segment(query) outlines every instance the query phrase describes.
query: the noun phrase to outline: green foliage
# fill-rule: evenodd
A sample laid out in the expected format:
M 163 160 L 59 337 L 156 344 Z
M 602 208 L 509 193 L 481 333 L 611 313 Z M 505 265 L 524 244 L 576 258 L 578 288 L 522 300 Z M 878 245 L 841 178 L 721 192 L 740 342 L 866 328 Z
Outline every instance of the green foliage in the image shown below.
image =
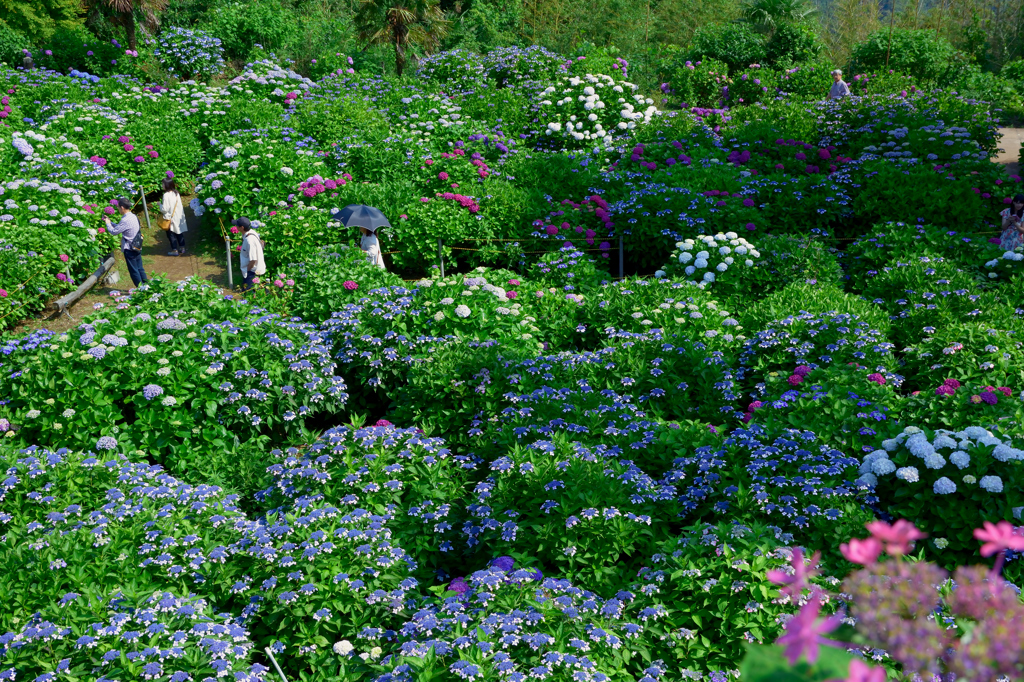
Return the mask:
M 846 651 L 834 646 L 823 646 L 819 648 L 819 657 L 813 665 L 801 660 L 795 665 L 790 665 L 785 653 L 785 648 L 780 645 L 748 645 L 740 669 L 743 679 L 755 682 L 823 682 L 834 679 L 845 679 L 851 662 L 855 657 Z
M 294 13 L 283 10 L 282 0 L 251 0 L 244 2 L 231 2 L 215 7 L 204 18 L 203 29 L 221 40 L 227 56 L 234 59 L 248 59 L 257 44 L 265 50 L 272 52 L 284 49 L 296 42 L 300 29 Z
M 4 0 L 0 5 L 1 23 L 22 36 L 31 36 L 33 41 L 48 41 L 56 29 L 72 29 L 83 26 L 82 5 L 78 0 Z M 0 61 L 6 61 L 11 65 L 20 65 L 21 49 L 30 47 L 29 43 L 18 46 L 18 57 L 16 61 L 10 61 L 0 53 Z
M 365 295 L 367 291 L 386 286 L 396 286 L 401 284 L 400 278 L 367 262 L 365 255 L 358 247 L 348 245 L 326 246 L 318 253 L 306 259 L 294 272 L 299 287 L 291 303 L 293 311 L 304 319 L 315 321 L 326 320 L 335 312 Z M 348 290 L 344 286 L 345 282 L 356 282 L 357 288 Z
M 703 27 L 697 30 L 687 53 L 687 59 L 694 62 L 708 58 L 722 61 L 732 70 L 743 69 L 754 63 L 762 63 L 767 56 L 765 41 L 748 25 L 741 22 L 731 24 L 714 24 Z
M 768 62 L 783 68 L 789 68 L 795 65 L 812 62 L 818 59 L 824 48 L 824 44 L 818 35 L 818 31 L 812 26 L 806 23 L 785 22 L 778 26 L 772 34 L 766 45 L 766 55 Z
M 890 69 L 906 74 L 923 81 L 935 81 L 942 76 L 954 54 L 954 49 L 946 40 L 936 35 L 935 31 L 930 30 L 900 29 L 892 30 L 890 50 L 890 31 L 886 29 L 874 32 L 864 41 L 854 46 L 851 58 L 851 70 L 857 73 L 881 72 Z
M 138 57 L 126 54 L 126 48 L 109 40 L 99 40 L 81 25 L 69 27 L 58 27 L 47 41 L 43 42 L 33 54 L 36 64 L 41 67 L 67 73 L 74 69 L 98 76 L 117 74 L 135 75 L 140 73 L 142 56 Z
M 22 35 L 9 26 L 10 25 L 0 19 L 0 61 L 9 65 L 20 65 L 23 55 L 22 50 L 29 47 L 29 41 Z

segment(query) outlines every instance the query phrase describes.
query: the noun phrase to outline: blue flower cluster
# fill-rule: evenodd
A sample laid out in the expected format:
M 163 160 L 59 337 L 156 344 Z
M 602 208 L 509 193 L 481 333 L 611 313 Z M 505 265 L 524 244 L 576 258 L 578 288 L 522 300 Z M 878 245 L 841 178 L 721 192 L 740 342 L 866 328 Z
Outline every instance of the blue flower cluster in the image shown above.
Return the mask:
M 154 54 L 167 71 L 181 78 L 208 77 L 221 73 L 225 65 L 221 40 L 201 30 L 178 27 L 172 27 L 161 32 Z

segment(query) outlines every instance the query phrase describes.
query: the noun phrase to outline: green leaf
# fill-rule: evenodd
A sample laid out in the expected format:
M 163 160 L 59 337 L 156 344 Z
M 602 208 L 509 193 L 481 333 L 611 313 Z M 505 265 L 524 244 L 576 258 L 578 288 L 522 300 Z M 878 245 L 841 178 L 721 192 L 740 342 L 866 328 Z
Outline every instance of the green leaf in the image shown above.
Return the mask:
M 823 682 L 834 679 L 845 679 L 853 656 L 845 651 L 836 647 L 824 646 L 819 647 L 819 657 L 813 666 L 802 659 L 795 665 L 791 666 L 785 656 L 783 647 L 776 645 L 759 645 L 747 644 L 745 656 L 740 666 L 741 679 L 751 682 Z

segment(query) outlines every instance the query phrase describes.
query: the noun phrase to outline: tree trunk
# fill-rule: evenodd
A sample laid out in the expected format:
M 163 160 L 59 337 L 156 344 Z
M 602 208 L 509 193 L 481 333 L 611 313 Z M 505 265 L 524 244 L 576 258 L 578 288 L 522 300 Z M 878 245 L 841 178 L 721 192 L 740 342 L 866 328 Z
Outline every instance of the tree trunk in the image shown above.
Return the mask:
M 401 44 L 400 40 L 396 40 L 395 45 L 396 67 L 397 76 L 401 79 L 406 62 L 404 48 Z
M 126 31 L 126 37 L 128 45 L 128 49 L 136 50 L 137 44 L 137 39 L 133 12 L 129 11 L 122 14 L 122 22 Z

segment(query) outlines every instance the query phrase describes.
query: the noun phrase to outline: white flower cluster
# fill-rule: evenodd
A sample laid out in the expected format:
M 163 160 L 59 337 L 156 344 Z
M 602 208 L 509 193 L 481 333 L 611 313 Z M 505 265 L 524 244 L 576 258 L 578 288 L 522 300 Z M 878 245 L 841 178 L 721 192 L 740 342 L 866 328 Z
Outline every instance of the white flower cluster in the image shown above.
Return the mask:
M 1009 438 L 1002 439 L 982 427 L 969 427 L 961 431 L 937 430 L 930 441 L 924 431 L 915 427 L 908 427 L 896 437 L 883 441 L 881 449 L 872 452 L 865 456 L 860 467 L 858 483 L 872 487 L 876 486 L 880 477 L 895 473 L 897 477 L 910 483 L 918 482 L 921 476 L 917 466 L 898 467 L 889 456 L 904 447 L 914 458 L 920 459 L 923 468 L 938 471 L 951 464 L 955 472 L 961 471 L 970 466 L 973 458 L 983 457 L 986 464 L 992 459 L 999 463 L 1024 460 L 1024 451 L 1014 446 Z M 976 482 L 982 489 L 992 493 L 1000 493 L 1003 489 L 1003 481 L 998 475 L 985 475 L 978 481 L 973 475 L 967 474 L 959 478 L 963 484 L 972 485 Z M 934 481 L 932 487 L 934 494 L 943 495 L 955 493 L 958 485 L 949 477 L 943 476 Z M 990 454 L 986 454 L 987 448 L 992 448 Z
M 1016 264 L 1024 260 L 1024 253 L 1021 252 L 1024 248 L 1005 252 L 998 258 L 993 259 L 985 263 L 985 266 L 988 270 L 988 277 L 991 279 L 998 279 L 1001 275 L 1007 279 L 1020 271 L 1021 267 Z
M 286 69 L 269 60 L 261 60 L 246 65 L 242 74 L 231 80 L 228 85 L 229 90 L 236 92 L 271 97 L 283 98 L 290 92 L 304 92 L 317 86 L 315 82 L 290 69 Z
M 625 81 L 617 81 L 609 76 L 588 74 L 582 77 L 574 77 L 547 88 L 540 94 L 539 110 L 545 123 L 545 135 L 562 137 L 569 146 L 579 148 L 611 148 L 616 137 L 627 135 L 638 126 L 647 124 L 659 114 L 652 100 L 636 93 L 638 86 Z
M 402 111 L 397 117 L 398 121 L 412 134 L 429 138 L 431 134 L 437 131 L 451 128 L 455 131 L 464 130 L 469 124 L 476 123 L 464 113 L 456 101 L 435 95 L 426 95 L 414 94 L 401 99 Z M 468 132 L 476 132 L 479 126 Z M 487 126 L 482 126 L 485 131 Z
M 687 278 L 702 287 L 715 281 L 718 275 L 725 272 L 732 266 L 754 267 L 756 261 L 761 255 L 752 243 L 740 237 L 733 231 L 712 236 L 702 235 L 676 243 L 677 249 L 673 252 L 669 264 L 664 268 L 670 272 L 679 272 Z

